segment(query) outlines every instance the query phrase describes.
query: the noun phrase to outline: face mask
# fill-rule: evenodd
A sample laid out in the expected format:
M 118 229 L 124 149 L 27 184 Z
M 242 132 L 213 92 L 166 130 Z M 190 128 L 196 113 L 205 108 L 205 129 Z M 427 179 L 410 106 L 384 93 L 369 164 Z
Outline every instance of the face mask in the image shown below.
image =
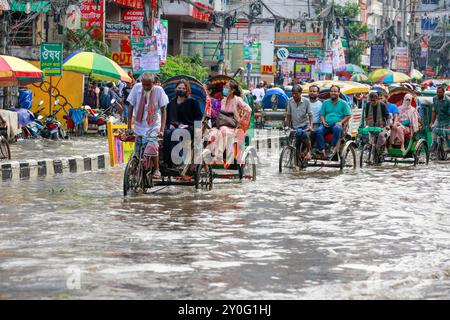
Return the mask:
M 226 97 L 228 96 L 228 92 L 229 93 L 227 88 L 225 86 L 223 89 L 223 96 Z
M 185 92 L 187 91 L 182 90 L 178 90 L 180 89 L 176 90 L 176 95 L 180 97 L 185 97 L 187 93 Z

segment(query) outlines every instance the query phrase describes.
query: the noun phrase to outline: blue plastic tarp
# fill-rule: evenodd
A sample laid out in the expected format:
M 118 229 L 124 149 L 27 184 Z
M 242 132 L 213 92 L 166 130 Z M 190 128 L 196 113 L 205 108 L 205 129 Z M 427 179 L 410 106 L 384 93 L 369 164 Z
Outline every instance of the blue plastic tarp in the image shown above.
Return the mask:
M 28 110 L 32 108 L 32 96 L 33 94 L 31 90 L 27 89 L 20 89 L 19 92 L 19 107 L 21 108 L 28 109 Z

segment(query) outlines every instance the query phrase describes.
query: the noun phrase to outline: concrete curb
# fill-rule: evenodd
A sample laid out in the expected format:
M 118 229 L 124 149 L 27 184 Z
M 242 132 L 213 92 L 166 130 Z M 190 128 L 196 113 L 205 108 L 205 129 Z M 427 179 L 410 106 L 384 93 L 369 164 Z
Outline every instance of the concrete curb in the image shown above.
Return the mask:
M 110 160 L 109 153 L 105 153 L 103 154 L 99 154 L 53 159 L 29 160 L 4 162 L 0 163 L 0 181 L 21 180 L 27 180 L 31 178 L 53 176 L 68 173 L 79 173 L 109 169 L 110 165 Z

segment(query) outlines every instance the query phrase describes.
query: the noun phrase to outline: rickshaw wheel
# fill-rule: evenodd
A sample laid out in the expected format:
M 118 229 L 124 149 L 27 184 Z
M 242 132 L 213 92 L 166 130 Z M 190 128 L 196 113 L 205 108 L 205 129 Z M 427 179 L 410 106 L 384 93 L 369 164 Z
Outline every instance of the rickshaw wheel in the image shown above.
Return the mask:
M 252 181 L 256 181 L 256 165 L 255 160 L 253 155 L 249 153 L 246 157 L 245 160 L 244 164 L 242 164 L 239 168 L 239 180 L 241 181 L 245 179 L 250 176 Z
M 283 169 L 286 172 L 290 172 L 292 171 L 295 164 L 295 148 L 291 146 L 284 146 L 281 153 L 279 161 L 279 173 L 283 173 Z
M 355 149 L 353 145 L 349 145 L 346 149 L 343 150 L 343 156 L 341 157 L 340 164 L 340 169 L 342 170 L 346 167 L 350 167 L 350 166 L 354 169 L 356 169 L 357 163 L 356 157 L 356 153 Z
M 364 165 L 368 166 L 372 164 L 371 161 L 372 152 L 372 148 L 371 145 L 367 144 L 365 144 L 362 149 L 361 151 L 360 158 L 360 168 L 363 168 Z
M 202 164 L 197 166 L 197 168 L 195 178 L 195 186 L 196 190 L 201 189 L 209 191 L 212 190 L 213 182 L 213 173 L 209 165 L 208 165 L 204 163 Z
M 445 150 L 444 152 L 444 148 L 445 140 L 444 142 L 442 138 L 439 139 L 439 144 L 437 150 L 437 156 L 438 160 L 442 161 L 446 161 L 448 156 L 448 154 Z
M 138 167 L 139 162 L 138 161 L 135 157 L 131 157 L 131 158 L 127 164 L 125 170 L 124 174 L 123 187 L 124 196 L 127 196 L 128 192 L 133 189 L 136 190 L 136 189 L 139 185 L 139 173 L 137 172 L 139 168 Z
M 8 141 L 5 138 L 1 136 L 0 139 L 0 160 L 9 160 L 11 159 L 11 155 Z
M 427 145 L 423 142 L 420 142 L 418 147 L 417 147 L 415 152 L 414 155 L 414 166 L 416 166 L 419 164 L 424 164 L 428 165 L 429 163 L 430 154 L 429 154 Z

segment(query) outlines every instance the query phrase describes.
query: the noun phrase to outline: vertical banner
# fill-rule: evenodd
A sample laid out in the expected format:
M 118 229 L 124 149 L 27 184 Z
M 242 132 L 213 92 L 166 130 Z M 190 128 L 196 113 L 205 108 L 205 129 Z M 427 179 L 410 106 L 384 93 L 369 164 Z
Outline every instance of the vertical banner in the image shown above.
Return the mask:
M 409 68 L 409 51 L 407 47 L 395 47 L 394 50 L 395 64 L 395 68 L 397 71 L 408 72 Z
M 132 47 L 133 73 L 137 74 L 141 74 L 147 72 L 157 73 L 160 71 L 159 64 L 159 58 L 157 46 L 157 40 L 155 36 L 150 37 L 132 38 Z
M 258 60 L 260 49 L 260 43 L 256 41 L 256 37 L 251 35 L 249 37 L 248 35 L 244 41 L 243 50 L 243 58 L 244 62 L 250 63 L 254 63 L 258 62 Z
M 168 32 L 168 20 L 163 20 L 154 18 L 154 22 L 153 31 L 153 36 L 155 36 L 157 40 L 158 53 L 160 62 L 161 64 L 165 64 L 167 60 L 167 54 Z
M 92 38 L 103 41 L 105 20 L 104 22 L 104 14 L 105 0 L 86 0 L 81 3 L 81 24 L 85 30 L 91 30 L 90 34 Z
M 331 51 L 326 51 L 325 50 L 323 59 L 319 57 L 316 61 L 315 66 L 315 72 L 318 74 L 332 74 L 333 70 L 333 52 Z
M 137 37 L 135 38 L 143 37 L 144 35 L 143 21 L 134 21 L 132 22 L 131 23 L 131 27 L 132 37 Z
M 340 38 L 337 39 L 332 42 L 333 62 L 333 67 L 335 72 L 344 71 L 345 69 L 345 57 L 344 50 L 342 44 L 342 42 Z
M 62 43 L 41 43 L 40 50 L 40 68 L 44 73 L 45 76 L 62 76 L 63 48 Z
M 383 68 L 384 66 L 384 44 L 376 44 L 371 46 L 370 57 L 370 68 L 374 69 Z

